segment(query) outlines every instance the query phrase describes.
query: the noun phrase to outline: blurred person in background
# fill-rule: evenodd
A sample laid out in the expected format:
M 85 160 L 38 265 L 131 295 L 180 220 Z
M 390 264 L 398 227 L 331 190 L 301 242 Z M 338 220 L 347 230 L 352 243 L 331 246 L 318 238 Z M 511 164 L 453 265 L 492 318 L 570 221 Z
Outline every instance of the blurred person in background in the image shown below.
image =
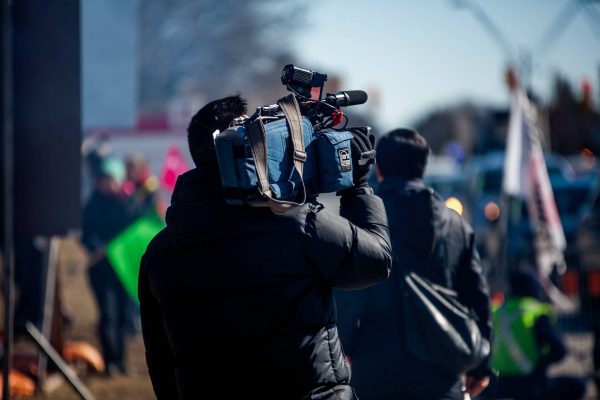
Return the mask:
M 125 169 L 122 161 L 114 156 L 109 156 L 100 160 L 94 160 L 97 175 L 93 177 L 93 190 L 83 209 L 82 232 L 82 242 L 89 254 L 89 278 L 97 303 L 100 315 L 98 331 L 107 374 L 125 373 L 127 369 L 125 358 L 125 343 L 128 323 L 127 319 L 131 319 L 131 301 L 106 256 L 106 245 L 133 221 L 121 186 L 125 177 Z
M 423 178 L 430 149 L 425 139 L 414 130 L 397 128 L 381 138 L 377 145 L 377 173 L 380 180 L 377 193 L 383 199 L 388 217 L 394 257 L 391 277 L 381 284 L 356 293 L 337 292 L 340 332 L 345 349 L 351 360 L 353 384 L 364 399 L 463 399 L 465 391 L 475 397 L 487 386 L 491 372 L 488 357 L 475 369 L 467 373 L 466 380 L 443 371 L 414 357 L 408 350 L 402 313 L 401 290 L 402 268 L 410 267 L 434 283 L 456 291 L 460 302 L 475 311 L 482 336 L 491 342 L 492 324 L 488 286 L 476 248 L 472 229 L 456 212 L 446 207 L 444 200 L 424 184 Z M 417 269 L 413 260 L 425 260 Z
M 139 278 L 139 294 L 146 359 L 155 394 L 158 399 L 195 399 L 208 397 L 223 398 L 356 400 L 336 326 L 336 311 L 333 288 L 358 289 L 376 284 L 388 276 L 391 263 L 391 250 L 383 203 L 366 183 L 372 164 L 357 165 L 362 152 L 353 152 L 353 187 L 345 190 L 340 199 L 340 215 L 329 211 L 312 196 L 302 205 L 283 214 L 276 214 L 266 207 L 232 206 L 225 203 L 212 132 L 225 130 L 234 118 L 246 114 L 246 102 L 237 95 L 208 103 L 197 112 L 188 126 L 189 149 L 197 168 L 179 176 L 167 215 L 167 227 L 154 238 L 142 259 Z M 363 146 L 374 147 L 365 134 Z
M 158 194 L 159 184 L 157 177 L 153 175 L 147 161 L 143 155 L 139 153 L 128 155 L 125 160 L 126 174 L 126 179 L 123 188 L 124 193 L 128 196 L 132 213 L 137 216 L 145 216 L 162 215 L 161 211 L 166 208 L 162 205 Z
M 131 220 L 135 221 L 139 218 L 148 217 L 153 218 L 157 216 L 163 220 L 166 206 L 161 199 L 158 191 L 159 187 L 159 182 L 156 176 L 152 174 L 150 167 L 145 157 L 140 153 L 129 154 L 125 159 L 125 164 L 126 178 L 122 189 L 124 194 L 127 198 L 127 205 Z M 133 299 L 129 297 L 130 318 L 127 318 L 127 328 L 129 333 L 137 336 L 141 331 L 139 305 Z
M 556 317 L 550 304 L 542 300 L 544 291 L 533 269 L 520 269 L 512 272 L 509 278 L 510 284 L 510 294 L 502 305 L 494 311 L 494 321 L 493 368 L 499 372 L 499 379 L 484 393 L 487 398 L 503 398 L 537 400 L 574 400 L 583 398 L 585 391 L 585 383 L 581 378 L 564 376 L 548 377 L 548 369 L 551 365 L 560 361 L 567 355 L 567 349 L 561 336 L 556 327 Z

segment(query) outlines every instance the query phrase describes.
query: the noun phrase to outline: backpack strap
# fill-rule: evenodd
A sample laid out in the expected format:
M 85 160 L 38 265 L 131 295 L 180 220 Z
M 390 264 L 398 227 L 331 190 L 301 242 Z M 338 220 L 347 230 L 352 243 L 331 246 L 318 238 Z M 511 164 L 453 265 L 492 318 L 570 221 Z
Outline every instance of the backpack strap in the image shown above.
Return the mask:
M 293 208 L 304 204 L 306 200 L 306 192 L 303 177 L 304 164 L 306 160 L 306 154 L 305 150 L 301 116 L 299 106 L 294 95 L 291 94 L 277 101 L 285 116 L 289 127 L 292 146 L 294 167 L 299 176 L 301 184 L 300 191 L 300 202 L 278 200 L 274 198 L 268 180 L 266 134 L 264 124 L 261 118 L 257 118 L 246 126 L 247 133 L 253 158 L 254 158 L 256 171 L 258 180 L 258 188 L 261 194 L 267 198 L 267 205 L 276 213 L 284 213 Z

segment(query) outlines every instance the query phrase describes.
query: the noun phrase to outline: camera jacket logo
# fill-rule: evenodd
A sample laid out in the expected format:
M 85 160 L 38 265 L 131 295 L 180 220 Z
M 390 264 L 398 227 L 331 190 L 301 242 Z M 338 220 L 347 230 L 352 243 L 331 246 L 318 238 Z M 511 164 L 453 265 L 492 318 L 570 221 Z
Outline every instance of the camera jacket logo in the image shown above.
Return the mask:
M 341 170 L 342 172 L 346 172 L 351 171 L 351 159 L 350 155 L 349 150 L 348 148 L 341 148 L 343 149 L 338 149 L 338 155 L 340 162 Z

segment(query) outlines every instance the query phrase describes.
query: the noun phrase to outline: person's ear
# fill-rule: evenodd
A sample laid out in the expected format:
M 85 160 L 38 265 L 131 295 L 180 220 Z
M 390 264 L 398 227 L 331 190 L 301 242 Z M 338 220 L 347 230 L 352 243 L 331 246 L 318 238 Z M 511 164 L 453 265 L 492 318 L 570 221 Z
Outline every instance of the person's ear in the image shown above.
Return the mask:
M 381 182 L 384 178 L 384 177 L 378 165 L 376 163 L 375 167 L 375 171 L 376 177 L 378 182 Z

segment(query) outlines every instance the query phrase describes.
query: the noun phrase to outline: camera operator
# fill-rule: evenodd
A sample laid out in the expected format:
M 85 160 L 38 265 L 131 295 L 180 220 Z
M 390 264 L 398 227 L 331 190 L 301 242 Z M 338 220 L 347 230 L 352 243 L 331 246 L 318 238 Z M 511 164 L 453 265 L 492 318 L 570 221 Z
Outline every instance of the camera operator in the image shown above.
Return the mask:
M 391 252 L 385 210 L 382 202 L 365 182 L 372 165 L 354 165 L 354 187 L 342 193 L 340 216 L 317 203 L 314 196 L 303 205 L 283 214 L 275 214 L 267 208 L 225 205 L 212 133 L 226 129 L 234 118 L 246 114 L 246 102 L 237 95 L 208 103 L 193 117 L 188 128 L 189 149 L 197 168 L 179 176 L 166 219 L 168 226 L 154 238 L 142 259 L 139 281 L 142 326 L 148 368 L 157 399 L 188 399 L 205 398 L 208 392 L 219 398 L 300 399 L 356 399 L 355 393 L 349 385 L 349 372 L 338 336 L 333 289 L 359 289 L 373 285 L 388 277 L 391 265 Z M 363 131 L 355 131 L 355 141 L 361 141 L 359 148 L 369 150 L 374 147 Z

